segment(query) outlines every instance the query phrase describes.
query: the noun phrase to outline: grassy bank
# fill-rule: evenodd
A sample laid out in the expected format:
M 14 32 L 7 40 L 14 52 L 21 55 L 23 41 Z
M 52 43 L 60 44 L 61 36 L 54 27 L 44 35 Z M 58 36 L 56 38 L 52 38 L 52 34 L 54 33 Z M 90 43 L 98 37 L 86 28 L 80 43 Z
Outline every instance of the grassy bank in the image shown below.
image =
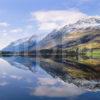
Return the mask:
M 100 50 L 95 50 L 91 52 L 87 52 L 86 54 L 88 57 L 99 58 L 100 58 Z

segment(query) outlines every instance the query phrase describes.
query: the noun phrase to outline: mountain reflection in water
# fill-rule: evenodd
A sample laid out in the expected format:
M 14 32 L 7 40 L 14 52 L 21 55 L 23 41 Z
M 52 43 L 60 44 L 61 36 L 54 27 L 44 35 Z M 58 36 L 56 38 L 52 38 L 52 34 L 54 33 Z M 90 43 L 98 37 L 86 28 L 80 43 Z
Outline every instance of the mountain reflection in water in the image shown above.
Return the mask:
M 93 63 L 93 65 L 91 68 L 91 63 L 87 64 L 84 60 L 85 59 L 80 59 L 80 61 L 75 59 L 74 58 L 72 62 L 69 57 L 69 59 L 55 59 L 37 58 L 27 57 L 23 57 L 17 56 L 19 57 L 2 57 L 2 59 L 0 59 L 0 100 L 23 100 L 21 99 L 28 100 L 34 100 L 32 99 L 39 100 L 65 100 L 69 99 L 74 100 L 84 100 L 100 100 L 100 71 L 99 64 L 97 64 L 97 65 Z M 95 59 L 92 59 L 93 62 L 95 62 Z M 88 61 L 90 60 L 88 59 L 87 59 Z

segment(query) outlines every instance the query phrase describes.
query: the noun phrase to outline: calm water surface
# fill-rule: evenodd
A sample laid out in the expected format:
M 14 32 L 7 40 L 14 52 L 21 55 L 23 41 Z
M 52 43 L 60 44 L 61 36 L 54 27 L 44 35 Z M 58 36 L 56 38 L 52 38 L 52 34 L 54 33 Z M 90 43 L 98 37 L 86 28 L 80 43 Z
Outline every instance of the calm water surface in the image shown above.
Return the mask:
M 62 63 L 58 61 L 54 61 L 49 59 L 38 59 L 22 57 L 3 57 L 1 58 L 0 59 L 0 100 L 100 100 L 100 74 L 94 70 L 90 68 L 86 68 L 84 67 L 81 69 L 80 65 L 69 62 L 65 63 Z

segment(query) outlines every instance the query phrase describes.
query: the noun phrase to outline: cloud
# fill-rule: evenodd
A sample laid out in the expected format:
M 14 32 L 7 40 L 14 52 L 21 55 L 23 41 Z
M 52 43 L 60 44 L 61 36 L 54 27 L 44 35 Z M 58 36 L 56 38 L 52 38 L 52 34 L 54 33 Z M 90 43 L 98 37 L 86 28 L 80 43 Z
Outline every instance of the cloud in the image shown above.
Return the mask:
M 23 32 L 23 29 L 19 28 L 15 29 L 13 29 L 9 32 L 14 33 L 19 33 Z
M 73 84 L 72 83 L 70 84 L 66 82 L 66 83 L 61 80 L 62 79 L 56 78 L 58 79 L 49 78 L 45 77 L 47 78 L 39 78 L 38 81 L 38 86 L 33 89 L 31 88 L 30 87 L 31 91 L 31 95 L 40 96 L 55 97 L 63 97 L 76 96 L 81 94 L 85 92 L 83 89 L 79 88 Z
M 44 78 L 39 78 L 38 80 L 40 85 L 53 85 L 57 83 L 58 82 L 60 82 L 56 79 Z
M 39 26 L 39 30 L 51 30 L 57 28 L 58 26 L 56 23 L 52 22 L 47 22 L 45 23 L 41 23 Z
M 23 78 L 21 76 L 11 75 L 10 77 L 13 79 L 20 80 Z
M 0 40 L 0 49 L 1 49 L 5 47 L 11 43 L 13 41 L 17 40 L 17 39 L 25 37 L 26 34 L 24 34 L 24 30 L 21 28 L 12 28 L 10 24 L 10 27 L 3 27 L 4 26 L 8 26 L 5 24 L 0 24 L 3 26 L 1 27 L 0 28 L 0 34 L 2 34 Z
M 81 94 L 85 92 L 86 91 L 82 91 L 84 90 L 78 88 L 75 86 L 71 84 L 71 85 L 68 84 L 67 86 L 63 85 L 58 87 L 54 86 L 39 86 L 35 88 L 37 89 L 34 89 L 31 93 L 31 95 L 41 96 L 54 97 L 63 97 L 76 96 Z
M 3 81 L 5 82 L 0 82 L 0 86 L 3 86 L 8 85 L 8 82 Z
M 70 24 L 75 22 L 81 18 L 87 15 L 77 10 L 53 10 L 51 11 L 44 11 L 32 12 L 31 14 L 33 19 L 37 21 L 39 31 L 40 30 L 50 30 L 61 27 L 65 25 Z
M 10 25 L 8 23 L 4 22 L 0 22 L 0 27 L 8 27 Z

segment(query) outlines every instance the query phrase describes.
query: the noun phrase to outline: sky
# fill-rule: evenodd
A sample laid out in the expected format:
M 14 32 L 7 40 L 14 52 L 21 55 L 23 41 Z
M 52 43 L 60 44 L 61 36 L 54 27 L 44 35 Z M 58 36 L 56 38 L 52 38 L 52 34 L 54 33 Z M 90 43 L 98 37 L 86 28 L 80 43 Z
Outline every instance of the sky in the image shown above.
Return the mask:
M 29 37 L 33 35 L 35 38 L 40 39 L 44 37 L 54 29 L 55 29 L 59 28 L 70 23 L 72 23 L 86 16 L 100 16 L 100 0 L 0 0 L 0 49 L 4 48 L 6 46 L 13 41 L 23 38 Z

